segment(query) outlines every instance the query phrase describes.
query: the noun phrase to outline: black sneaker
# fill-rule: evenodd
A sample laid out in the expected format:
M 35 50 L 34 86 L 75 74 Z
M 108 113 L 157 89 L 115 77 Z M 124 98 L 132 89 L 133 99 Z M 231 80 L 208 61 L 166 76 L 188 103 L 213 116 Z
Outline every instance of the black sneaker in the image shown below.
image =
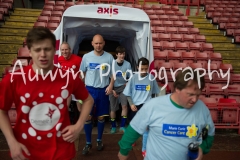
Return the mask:
M 82 151 L 83 156 L 84 155 L 88 154 L 90 149 L 92 148 L 92 144 L 86 144 Z
M 103 150 L 103 145 L 102 141 L 97 141 L 97 150 L 99 151 Z

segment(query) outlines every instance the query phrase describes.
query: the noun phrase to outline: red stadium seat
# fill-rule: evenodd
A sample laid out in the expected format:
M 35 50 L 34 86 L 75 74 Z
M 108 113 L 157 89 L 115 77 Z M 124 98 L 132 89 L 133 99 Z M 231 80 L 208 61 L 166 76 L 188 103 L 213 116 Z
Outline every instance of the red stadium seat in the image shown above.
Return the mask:
M 41 16 L 51 16 L 52 11 L 45 11 L 44 9 L 41 13 Z
M 198 52 L 194 54 L 196 55 L 196 58 L 195 60 L 197 61 L 198 60 L 204 60 L 208 61 L 208 54 L 205 52 Z
M 62 17 L 63 12 L 61 11 L 52 11 L 51 16 L 55 16 Z
M 183 27 L 183 22 L 181 21 L 173 21 L 173 27 Z
M 160 42 L 153 41 L 153 48 L 156 49 L 161 49 L 161 45 Z
M 216 63 L 219 68 L 220 66 L 220 65 L 222 62 L 222 57 L 220 53 L 209 53 L 209 58 L 211 61 L 211 63 Z
M 6 8 L 12 10 L 13 8 L 13 4 L 11 3 L 4 2 L 0 2 L 0 8 Z
M 142 5 L 138 4 L 133 4 L 134 9 L 135 8 L 142 9 Z
M 175 63 L 174 66 L 174 70 L 176 70 L 180 68 L 184 69 L 185 68 L 188 66 L 186 63 Z
M 52 11 L 54 7 L 51 5 L 44 5 L 43 10 L 48 11 Z
M 161 59 L 163 60 L 157 59 L 155 60 L 154 61 L 154 68 L 157 70 L 160 68 L 162 63 L 165 63 L 165 60 Z
M 54 9 L 52 10 L 57 11 L 62 11 L 62 13 L 65 9 L 65 7 L 63 6 L 54 6 Z
M 175 15 L 175 12 L 170 10 L 166 10 L 165 13 L 167 15 Z
M 214 49 L 212 44 L 210 43 L 203 43 L 202 46 L 202 50 L 205 51 L 213 51 L 213 49 Z
M 172 4 L 171 9 L 173 11 L 179 11 L 179 7 L 177 6 L 173 6 Z
M 240 74 L 231 74 L 231 79 L 232 83 L 240 83 Z
M 173 21 L 164 21 L 163 19 L 162 24 L 162 26 L 167 27 L 172 27 L 173 25 Z
M 178 21 L 179 20 L 179 16 L 174 15 L 170 15 L 169 18 L 170 21 Z
M 165 68 L 165 70 L 169 71 L 171 68 L 173 71 L 174 66 L 173 63 L 167 62 L 163 63 L 161 63 L 161 65 L 157 68 L 160 69 L 161 67 Z
M 183 16 L 185 15 L 180 11 L 175 11 L 174 13 L 176 14 L 174 15 Z
M 209 66 L 211 71 L 216 70 L 218 70 L 218 68 L 217 64 L 213 63 L 210 63 Z M 205 70 L 208 70 L 208 63 L 203 66 Z
M 152 6 L 149 4 L 143 4 L 142 6 L 143 10 L 152 10 Z
M 240 29 L 235 29 L 234 32 L 234 34 L 232 35 L 236 36 L 240 36 Z
M 224 95 L 225 93 L 223 89 L 222 90 L 223 85 L 221 84 L 209 84 L 207 89 L 209 90 L 207 91 L 209 95 Z
M 182 52 L 182 61 L 188 63 L 189 64 L 190 63 L 194 63 L 195 59 L 195 53 L 193 52 Z
M 158 15 L 165 15 L 165 11 L 163 10 L 155 10 L 155 14 Z
M 65 3 L 65 7 L 69 7 L 75 5 L 74 2 L 66 1 Z
M 154 10 L 161 10 L 161 6 L 160 5 L 156 5 L 154 4 L 150 7 Z
M 41 27 L 39 26 L 43 27 L 46 27 L 46 23 L 44 22 L 35 22 L 34 25 L 34 27 Z
M 195 35 L 195 37 L 194 41 L 197 42 L 206 42 L 206 39 L 204 35 Z
M 175 42 L 171 42 L 163 41 L 162 44 L 162 50 L 175 50 Z
M 169 51 L 167 57 L 168 61 L 172 63 L 180 63 L 181 57 L 181 53 L 179 52 L 173 52 Z
M 240 96 L 237 96 L 231 95 L 227 97 L 230 99 L 234 99 L 238 102 L 236 103 L 240 103 Z
M 47 23 L 49 19 L 49 16 L 39 16 L 37 20 L 39 22 L 43 22 Z
M 221 69 L 224 73 L 228 71 L 229 69 L 232 74 L 233 70 L 232 64 L 225 64 L 221 63 L 219 67 L 219 69 Z
M 191 43 L 190 41 L 189 45 L 189 49 L 190 51 L 193 50 L 199 50 L 200 52 L 201 48 L 201 43 Z
M 158 34 L 159 33 L 153 33 L 152 35 L 152 39 L 155 41 L 159 41 Z
M 146 14 L 149 15 L 155 15 L 155 11 L 153 10 L 145 10 Z
M 189 33 L 189 29 L 191 28 L 185 28 L 179 27 L 178 30 L 178 32 L 176 33 L 181 34 L 188 34 Z M 190 32 L 190 34 L 191 34 L 191 33 Z
M 187 42 L 176 42 L 176 46 L 175 44 L 176 48 L 176 50 L 189 50 L 189 47 Z
M 154 33 L 155 31 L 155 26 L 151 26 L 151 32 Z
M 76 4 L 77 5 L 84 5 L 84 2 L 77 1 Z
M 204 76 L 205 82 L 206 83 L 215 83 L 216 74 L 214 73 L 211 75 L 211 79 L 210 76 L 207 72 Z
M 54 6 L 55 5 L 55 1 L 51 0 L 53 1 L 49 1 L 45 2 L 45 5 L 50 5 Z
M 26 59 L 31 59 L 29 49 L 28 50 L 27 46 L 19 48 L 17 57 L 20 58 L 24 58 L 22 59 L 28 58 Z
M 158 16 L 156 15 L 148 15 L 151 21 L 152 20 L 158 20 Z
M 225 28 L 226 29 L 238 29 L 239 28 L 237 23 L 226 23 Z
M 158 35 L 159 41 L 170 41 L 171 37 L 170 36 L 172 35 L 168 34 L 160 33 Z
M 55 4 L 55 6 L 65 6 L 65 1 L 56 1 Z
M 184 27 L 191 28 L 193 28 L 194 27 L 193 22 L 188 21 L 184 21 Z
M 200 34 L 200 32 L 198 28 L 189 28 L 188 31 L 189 29 L 189 34 Z
M 200 63 L 190 63 L 189 66 L 190 67 L 194 70 L 198 68 L 202 68 L 202 64 Z
M 51 30 L 56 30 L 57 26 L 58 28 L 59 23 L 56 23 L 51 22 L 47 23 L 47 28 L 49 28 Z
M 183 41 L 189 41 L 194 42 L 195 37 L 194 36 L 194 35 L 189 34 L 191 35 L 187 34 L 183 34 Z
M 155 32 L 158 33 L 165 33 L 165 27 L 161 27 L 157 26 L 155 28 Z
M 168 52 L 166 51 L 154 50 L 154 59 L 157 60 L 162 60 L 166 61 L 167 60 L 167 56 Z
M 61 19 L 62 18 L 58 17 L 51 16 L 49 20 L 49 22 L 58 23 L 60 23 Z
M 157 26 L 155 27 L 159 26 L 162 26 L 162 21 L 156 20 L 151 20 L 151 25 L 153 26 Z
M 167 5 L 165 5 L 161 6 L 161 9 L 164 10 L 168 11 L 171 10 L 171 6 Z
M 188 17 L 186 16 L 179 16 L 179 21 L 188 21 Z
M 158 18 L 160 20 L 169 20 L 169 16 L 167 15 L 159 15 Z
M 171 33 L 171 34 L 175 33 L 179 32 L 178 31 L 177 27 L 166 27 L 165 30 L 166 33 Z
M 201 99 L 205 104 L 207 107 L 216 107 L 217 105 L 217 100 L 214 98 L 204 97 L 206 98 L 201 98 Z

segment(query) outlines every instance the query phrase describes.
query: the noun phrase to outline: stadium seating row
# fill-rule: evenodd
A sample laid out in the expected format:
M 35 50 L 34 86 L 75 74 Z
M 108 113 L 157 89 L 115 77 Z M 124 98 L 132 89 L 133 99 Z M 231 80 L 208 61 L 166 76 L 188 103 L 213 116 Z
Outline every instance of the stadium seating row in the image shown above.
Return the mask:
M 226 64 L 220 63 L 219 68 L 216 63 L 205 63 L 203 66 L 203 64 L 199 62 L 200 63 L 183 63 L 178 61 L 174 61 L 174 60 L 170 62 L 164 62 L 160 60 L 155 60 L 154 63 L 155 69 L 159 70 L 159 69 L 163 68 L 167 71 L 172 70 L 170 69 L 175 70 L 179 68 L 184 68 L 188 66 L 192 68 L 192 69 L 201 68 L 206 70 L 207 72 L 208 68 L 212 71 L 213 70 L 217 70 L 221 69 L 223 72 L 224 73 L 230 70 L 230 72 L 233 72 L 233 69 L 231 64 Z
M 152 33 L 165 33 L 180 34 L 200 34 L 200 32 L 198 28 L 194 28 L 180 27 L 165 27 L 157 26 L 153 26 L 151 27 Z
M 7 8 L 8 9 L 13 10 L 13 0 L 2 0 L 4 1 L 0 1 L 0 8 Z
M 49 23 L 43 22 L 35 22 L 34 25 L 34 27 L 39 27 L 40 26 L 49 28 L 49 29 L 54 31 L 58 26 L 59 24 L 59 22 L 47 22 Z
M 191 42 L 178 42 L 160 41 L 162 42 L 153 41 L 153 47 L 154 49 L 167 50 L 175 50 L 173 51 L 181 50 L 185 50 L 190 51 L 194 50 L 203 51 L 209 51 L 213 52 L 213 45 L 210 43 L 199 42 L 195 43 Z
M 192 28 L 194 27 L 193 22 L 187 21 L 178 21 L 162 20 L 151 20 L 151 26 L 170 27 L 181 27 Z
M 212 63 L 218 63 L 218 61 L 222 62 L 222 57 L 220 53 L 215 53 L 197 52 L 179 52 L 181 51 L 177 52 L 167 51 L 154 50 L 154 59 L 156 60 L 160 60 L 169 61 L 167 60 L 177 59 L 181 61 L 187 60 L 191 60 L 195 62 L 200 61 L 206 61 L 211 60 Z
M 220 17 L 226 17 L 239 18 L 240 17 L 240 13 L 234 13 L 236 12 L 232 13 L 227 11 L 225 12 L 207 12 L 206 16 L 207 18 Z
M 56 17 L 54 16 L 48 17 L 50 16 L 39 16 L 37 20 L 37 22 L 47 22 L 45 23 L 51 22 L 60 23 L 61 19 L 61 17 L 57 17 L 56 15 Z
M 153 33 L 152 35 L 152 39 L 155 41 L 174 41 L 191 42 L 206 42 L 206 39 L 204 35 L 192 34 L 178 34 L 174 33 L 174 34 L 157 33 Z
M 215 11 L 212 9 L 216 9 L 216 11 L 219 9 L 220 10 L 222 10 L 223 7 L 223 9 L 234 8 L 239 8 L 240 6 L 240 5 L 225 4 L 213 4 L 209 5 L 205 5 L 205 7 L 204 7 L 206 12 L 211 11 Z M 220 9 L 218 8 L 220 8 L 222 9 Z
M 239 3 L 239 1 L 235 0 L 237 1 L 232 0 L 228 1 L 230 0 L 220 1 L 222 0 L 215 1 L 217 0 L 202 0 L 201 3 L 205 5 L 213 5 L 211 4 L 220 5 L 224 5 L 222 4 L 229 5 L 238 5 Z

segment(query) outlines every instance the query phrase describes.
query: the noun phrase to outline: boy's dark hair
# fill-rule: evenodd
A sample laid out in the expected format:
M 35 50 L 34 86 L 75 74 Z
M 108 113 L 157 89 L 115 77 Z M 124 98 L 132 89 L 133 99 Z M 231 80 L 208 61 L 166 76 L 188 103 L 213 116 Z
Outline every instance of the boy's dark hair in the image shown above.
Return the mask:
M 125 52 L 125 48 L 122 46 L 118 46 L 116 49 L 116 54 L 120 53 L 124 53 Z
M 186 70 L 182 72 L 181 71 L 177 73 L 176 80 L 173 85 L 175 91 L 176 88 L 177 89 L 181 90 L 190 86 L 194 84 L 197 84 L 198 86 L 198 79 L 197 72 L 192 69 L 192 71 L 189 69 Z M 205 82 L 204 77 L 202 77 L 199 79 L 200 81 L 201 88 L 198 89 L 202 90 L 205 86 Z M 193 71 L 193 78 L 190 78 L 192 74 Z M 189 84 L 188 83 L 189 81 L 193 81 Z M 190 79 L 187 81 L 185 81 L 185 79 Z
M 140 64 L 141 61 L 141 65 L 149 65 L 149 60 L 143 57 L 139 59 L 138 62 L 138 67 Z
M 48 28 L 44 27 L 36 27 L 34 28 L 33 28 L 28 32 L 26 40 L 27 46 L 29 50 L 31 48 L 33 43 L 45 40 L 46 39 L 50 39 L 55 49 L 56 44 L 56 40 L 55 36 Z

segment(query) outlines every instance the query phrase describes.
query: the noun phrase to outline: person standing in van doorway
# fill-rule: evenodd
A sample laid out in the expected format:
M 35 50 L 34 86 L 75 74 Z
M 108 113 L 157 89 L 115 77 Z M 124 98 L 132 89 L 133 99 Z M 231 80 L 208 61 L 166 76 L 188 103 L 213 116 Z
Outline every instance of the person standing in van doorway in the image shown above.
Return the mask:
M 61 55 L 58 59 L 58 63 L 60 64 L 61 69 L 66 70 L 74 71 L 74 73 L 75 73 L 79 72 L 82 59 L 82 58 L 76 55 L 71 53 L 71 49 L 69 44 L 67 42 L 63 42 L 60 47 Z M 69 107 L 72 99 L 73 100 L 76 101 L 77 109 L 78 107 L 79 112 L 81 112 L 81 99 L 80 101 L 75 99 L 75 96 L 71 95 L 68 99 L 67 103 Z
M 96 107 L 96 110 L 90 114 L 88 119 L 85 123 L 84 127 L 86 138 L 86 144 L 81 154 L 85 155 L 89 153 L 89 151 L 92 147 L 91 137 L 92 131 L 92 117 L 97 115 L 98 122 L 97 126 L 98 130 L 97 143 L 97 150 L 99 151 L 103 150 L 102 136 L 104 129 L 105 116 L 109 116 L 109 94 L 111 94 L 114 82 L 112 74 L 112 63 L 114 60 L 113 56 L 109 53 L 105 52 L 103 49 L 105 42 L 101 35 L 98 34 L 93 37 L 92 44 L 94 50 L 84 55 L 82 61 L 80 68 L 82 72 L 84 72 L 85 77 L 84 78 L 85 84 L 87 89 L 94 99 L 94 103 L 93 108 Z
M 110 107 L 111 111 L 110 112 L 111 122 L 112 126 L 111 131 L 112 134 L 116 133 L 116 112 L 119 108 L 119 102 L 121 103 L 122 107 L 121 119 L 121 123 L 119 131 L 124 132 L 125 130 L 125 125 L 127 118 L 127 109 L 128 111 L 127 104 L 127 98 L 123 93 L 123 91 L 125 87 L 127 82 L 127 78 L 129 78 L 129 76 L 127 70 L 131 70 L 131 66 L 129 62 L 125 60 L 124 61 L 125 55 L 125 48 L 121 46 L 118 46 L 116 49 L 116 54 L 117 58 L 114 62 L 114 69 L 116 73 L 115 74 L 116 78 L 115 79 L 114 85 L 113 92 L 114 93 L 110 94 Z

